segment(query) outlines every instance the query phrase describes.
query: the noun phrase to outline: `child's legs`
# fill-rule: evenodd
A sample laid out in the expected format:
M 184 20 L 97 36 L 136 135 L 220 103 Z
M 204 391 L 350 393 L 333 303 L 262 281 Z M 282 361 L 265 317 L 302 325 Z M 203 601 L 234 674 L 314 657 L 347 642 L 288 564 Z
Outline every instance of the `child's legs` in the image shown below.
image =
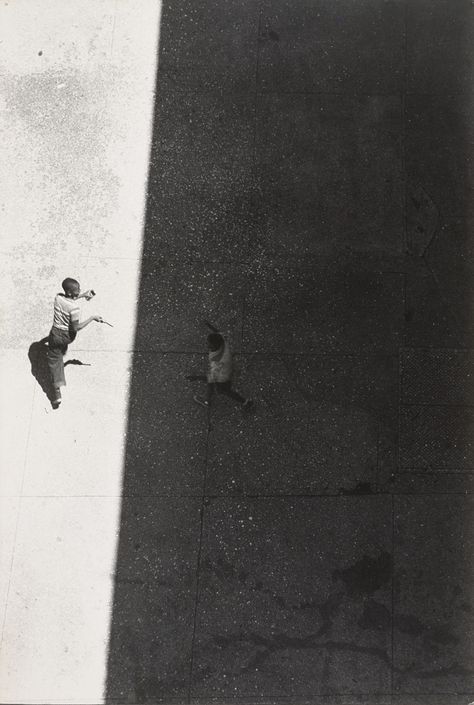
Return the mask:
M 64 369 L 64 355 L 67 351 L 68 347 L 69 338 L 66 331 L 63 336 L 62 332 L 52 329 L 48 339 L 48 349 L 47 356 L 48 366 L 50 371 L 52 383 L 54 388 L 58 388 L 66 385 Z
M 233 389 L 231 380 L 227 380 L 229 381 L 218 383 L 216 384 L 217 390 L 221 393 L 226 395 L 238 402 L 242 404 L 245 402 L 245 398 L 241 396 L 238 392 Z

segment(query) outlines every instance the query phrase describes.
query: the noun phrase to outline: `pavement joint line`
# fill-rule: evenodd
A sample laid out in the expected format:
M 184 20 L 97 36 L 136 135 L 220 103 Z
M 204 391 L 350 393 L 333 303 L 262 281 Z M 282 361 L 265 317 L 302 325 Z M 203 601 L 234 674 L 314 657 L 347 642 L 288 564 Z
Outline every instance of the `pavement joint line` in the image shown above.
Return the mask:
M 318 351 L 302 352 L 289 352 L 274 350 L 260 350 L 254 351 L 235 349 L 234 354 L 240 356 L 257 356 L 264 359 L 270 358 L 275 359 L 281 357 L 299 357 L 316 358 L 324 356 L 328 356 L 372 358 L 376 357 L 397 358 L 397 354 L 394 350 L 374 349 L 373 346 L 356 351 L 337 349 L 325 348 L 323 352 Z M 136 349 L 95 349 L 73 348 L 74 354 L 79 353 L 86 353 L 92 355 L 96 353 L 126 354 L 179 355 L 197 356 L 199 355 L 204 356 L 207 354 L 201 350 L 178 350 L 174 349 L 164 350 L 138 348 Z M 24 350 L 23 346 L 16 348 L 5 348 L 2 350 Z
M 280 500 L 313 499 L 340 498 L 344 499 L 365 497 L 370 498 L 386 497 L 412 495 L 417 496 L 421 495 L 436 496 L 444 494 L 453 494 L 452 491 L 444 490 L 437 492 L 432 491 L 418 492 L 407 492 L 388 490 L 373 492 L 362 494 L 351 494 L 350 490 L 343 492 L 336 491 L 323 493 L 290 493 L 286 494 L 280 493 L 273 494 L 263 493 L 229 494 L 208 494 L 204 495 L 198 494 L 176 494 L 172 493 L 166 494 L 162 493 L 141 495 L 50 495 L 24 495 L 22 499 L 36 499 L 40 500 L 47 499 L 117 499 L 121 498 L 129 500 L 154 500 L 158 499 L 169 500 L 194 500 L 198 499 L 209 500 L 230 500 L 241 501 L 247 499 L 276 499 Z M 21 499 L 17 495 L 5 495 L 3 499 Z M 462 489 L 455 493 L 466 494 Z M 401 473 L 406 476 L 410 473 Z
M 21 510 L 23 501 L 23 490 L 25 479 L 28 455 L 28 451 L 31 433 L 33 413 L 35 404 L 36 392 L 36 385 L 34 385 L 31 403 L 30 413 L 28 423 L 28 430 L 25 445 L 25 451 L 23 463 L 23 468 L 19 494 L 17 497 L 18 501 L 18 505 L 16 514 L 12 545 L 12 553 L 10 563 L 7 588 L 4 603 L 0 640 L 0 650 L 3 644 L 4 636 L 8 610 L 11 582 L 15 560 L 16 548 Z
M 344 90 L 337 91 L 313 90 L 304 90 L 296 91 L 266 88 L 261 86 L 257 86 L 257 92 L 259 96 L 276 96 L 281 95 L 288 96 L 299 95 L 330 96 L 354 98 L 381 98 L 400 97 L 405 91 L 407 96 L 414 97 L 454 98 L 470 96 L 468 89 L 446 92 L 442 92 L 407 90 L 401 81 L 400 90 L 386 91 L 367 91 L 356 89 L 352 91 Z M 166 89 L 166 93 L 198 95 L 209 95 L 219 97 L 227 97 L 246 98 L 249 94 L 249 89 L 245 90 L 233 87 L 227 89 L 222 86 L 213 88 L 204 88 L 198 85 L 194 86 L 190 85 L 186 86 L 174 84 L 170 78 L 162 74 L 157 83 L 156 92 L 157 96 Z
M 205 451 L 204 466 L 203 485 L 201 498 L 200 521 L 199 546 L 196 567 L 196 585 L 193 621 L 193 628 L 190 653 L 189 680 L 187 701 L 191 704 L 193 681 L 194 651 L 195 644 L 199 598 L 200 581 L 201 559 L 203 543 L 203 535 L 204 519 L 206 508 L 206 488 L 208 468 L 209 446 L 209 439 L 211 431 L 210 407 L 207 411 L 206 450 Z
M 420 475 L 424 475 L 432 477 L 442 477 L 446 475 L 460 476 L 464 476 L 468 477 L 474 475 L 474 468 L 471 470 L 464 470 L 453 467 L 434 469 L 425 469 L 421 466 L 409 467 L 411 466 L 404 466 L 400 469 L 400 473 L 406 474 L 415 472 Z
M 254 79 L 255 83 L 254 106 L 254 120 L 253 143 L 252 155 L 253 157 L 253 163 L 254 167 L 257 167 L 257 153 L 258 131 L 259 98 L 259 87 L 260 79 L 259 75 L 260 65 L 260 51 L 261 53 L 260 41 L 263 13 L 262 1 L 261 3 L 260 1 L 258 9 L 258 19 L 256 35 L 256 51 L 255 72 Z
M 390 672 L 391 690 L 392 698 L 394 691 L 394 657 L 395 651 L 394 647 L 395 643 L 395 587 L 394 583 L 395 569 L 395 497 L 392 492 L 391 503 L 391 645 Z
M 418 466 L 408 467 L 410 466 L 405 466 L 399 470 L 399 474 L 409 475 L 415 473 L 420 475 L 438 477 L 442 477 L 446 475 L 463 476 L 469 477 L 474 475 L 474 470 L 469 471 L 467 470 L 447 469 L 449 470 L 426 470 L 425 468 Z
M 427 257 L 424 252 L 422 259 L 439 292 L 440 296 L 444 302 L 448 312 L 448 320 L 451 319 L 454 326 L 454 331 L 458 339 L 462 339 L 463 333 L 466 329 L 466 325 L 463 325 L 463 322 L 459 320 L 456 309 L 452 305 L 439 278 L 434 269 L 430 264 Z M 435 238 L 437 233 L 435 233 L 431 239 L 430 244 Z
M 438 403 L 416 402 L 402 402 L 401 405 L 403 407 L 416 407 L 439 408 L 463 408 L 467 409 L 474 408 L 474 404 L 460 403 L 453 402 L 451 403 Z

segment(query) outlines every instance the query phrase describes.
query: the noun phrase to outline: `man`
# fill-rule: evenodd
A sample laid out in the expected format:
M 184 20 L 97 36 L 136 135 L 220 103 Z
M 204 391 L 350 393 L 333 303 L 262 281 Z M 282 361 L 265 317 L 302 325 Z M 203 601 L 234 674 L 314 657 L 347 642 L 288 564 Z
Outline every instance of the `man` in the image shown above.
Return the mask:
M 241 404 L 246 409 L 250 408 L 253 400 L 244 398 L 236 391 L 232 388 L 232 353 L 228 344 L 223 335 L 219 333 L 218 329 L 207 321 L 204 322 L 212 332 L 207 339 L 209 351 L 209 364 L 207 376 L 197 375 L 190 375 L 186 378 L 192 381 L 197 380 L 202 380 L 207 381 L 207 390 L 205 399 L 198 396 L 193 396 L 194 402 L 209 408 L 214 391 L 228 396 Z
M 94 321 L 103 322 L 101 316 L 93 316 L 81 322 L 79 320 L 79 307 L 77 303 L 78 299 L 84 298 L 88 301 L 95 295 L 92 289 L 81 294 L 79 282 L 71 278 L 66 278 L 62 283 L 64 293 L 57 293 L 54 302 L 54 312 L 53 325 L 49 334 L 47 359 L 52 381 L 54 394 L 52 404 L 56 410 L 61 402 L 61 387 L 66 385 L 64 369 L 64 357 L 69 345 L 75 338 L 78 332 Z

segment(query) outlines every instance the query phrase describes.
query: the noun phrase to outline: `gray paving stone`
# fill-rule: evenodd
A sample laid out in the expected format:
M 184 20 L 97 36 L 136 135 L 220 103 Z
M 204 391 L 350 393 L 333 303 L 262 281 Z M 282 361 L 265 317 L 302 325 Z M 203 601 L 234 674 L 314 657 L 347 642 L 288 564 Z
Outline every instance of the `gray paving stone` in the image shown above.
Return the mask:
M 400 463 L 402 468 L 422 469 L 443 472 L 474 472 L 474 408 L 447 406 L 410 406 L 401 408 L 400 455 Z
M 395 458 L 398 445 L 398 373 L 395 360 L 372 356 L 361 358 L 339 355 L 310 357 L 300 356 L 276 357 L 256 356 L 237 360 L 238 376 L 235 385 L 243 395 L 254 397 L 255 407 L 251 414 L 243 413 L 234 402 L 218 397 L 212 409 L 208 456 L 207 494 L 326 494 L 357 491 L 376 492 L 389 474 L 395 470 Z
M 421 185 L 417 185 L 415 188 L 409 189 L 406 196 L 407 228 L 407 245 L 409 253 L 419 257 L 423 256 L 436 235 L 437 230 L 439 226 L 439 213 L 436 206 L 428 194 Z
M 401 352 L 401 386 L 402 402 L 408 404 L 438 404 L 471 405 L 474 401 L 474 351 L 470 350 L 442 349 L 408 349 Z
M 468 210 L 471 199 L 470 186 L 472 182 L 472 165 L 469 156 L 469 146 L 472 142 L 472 111 L 464 96 L 424 95 L 409 95 L 406 100 L 406 165 L 408 182 L 415 188 L 421 186 L 428 195 L 439 212 L 442 220 L 449 216 L 463 216 Z
M 166 256 L 209 261 L 238 260 L 247 256 L 250 241 L 256 238 L 260 230 L 257 191 L 250 183 L 237 189 L 230 183 L 218 190 L 206 186 L 184 189 L 179 193 L 167 193 L 163 190 L 156 190 L 148 199 L 149 222 L 147 229 L 146 249 L 148 256 Z
M 200 500 L 186 499 L 136 498 L 124 497 L 117 560 L 115 589 L 109 650 L 108 702 L 184 702 L 188 693 L 193 627 L 200 520 Z
M 457 312 L 451 305 L 449 300 L 445 296 L 440 282 L 421 261 L 419 266 L 406 273 L 405 280 L 405 322 L 404 345 L 408 347 L 460 348 L 467 345 L 468 339 L 460 327 Z
M 206 453 L 207 418 L 200 413 L 201 409 L 192 403 L 192 389 L 189 382 L 185 380 L 185 375 L 204 364 L 203 356 L 181 355 L 163 355 L 136 353 L 130 391 L 129 416 L 123 493 L 127 495 L 202 495 Z
M 440 290 L 450 308 L 461 334 L 461 344 L 466 347 L 474 345 L 474 319 L 473 312 L 474 290 L 474 236 L 473 221 L 467 214 L 461 218 L 449 220 L 441 224 L 426 254 L 427 261 L 438 281 Z
M 254 97 L 220 93 L 199 93 L 167 89 L 157 93 L 155 119 L 149 187 L 151 192 L 157 187 L 171 193 L 186 187 L 198 188 L 206 185 L 218 190 L 223 185 L 237 186 L 246 180 L 253 162 L 253 148 L 255 116 Z
M 474 634 L 472 591 L 474 577 L 472 559 L 472 545 L 474 540 L 473 511 L 473 499 L 464 497 L 429 497 L 396 497 L 395 506 L 394 598 L 394 691 L 399 694 L 399 704 L 404 693 L 437 694 L 435 702 L 452 703 L 459 702 L 455 694 L 473 692 L 474 688 L 471 647 Z M 440 701 L 442 693 L 446 699 Z
M 462 0 L 416 0 L 407 4 L 407 89 L 410 93 L 437 94 L 444 95 L 470 91 L 472 86 L 473 65 L 474 21 L 471 4 Z
M 465 473 L 445 473 L 435 472 L 428 470 L 407 470 L 399 471 L 395 474 L 390 483 L 391 491 L 396 494 L 407 495 L 448 495 L 453 494 L 464 495 L 473 494 L 474 490 L 474 475 Z
M 282 352 L 291 353 L 331 351 L 348 353 L 374 349 L 390 353 L 397 352 L 403 327 L 403 276 L 397 273 L 386 273 L 351 271 L 338 267 L 335 261 L 324 269 L 302 270 L 278 266 L 256 278 L 246 296 L 244 338 L 245 349 L 250 352 Z
M 258 215 L 256 205 L 257 191 L 253 165 L 253 152 L 255 112 L 253 95 L 240 96 L 223 93 L 199 93 L 166 89 L 158 93 L 156 104 L 156 115 L 148 189 L 147 211 L 146 256 L 178 255 L 190 259 L 218 259 L 241 258 L 245 255 L 248 241 L 258 225 Z
M 201 559 L 201 574 L 193 665 L 192 698 L 220 697 L 222 703 L 238 698 L 257 699 L 278 694 L 278 698 L 311 699 L 312 695 L 386 693 L 390 688 L 391 594 L 391 500 L 379 497 L 319 498 L 239 500 L 212 500 L 206 508 Z
M 248 91 L 255 87 L 259 4 L 257 0 L 248 0 L 244 3 L 239 0 L 226 0 L 225 6 L 217 0 L 204 0 L 198 4 L 191 0 L 180 0 L 163 5 L 160 29 L 159 80 L 176 86 L 204 90 Z
M 402 177 L 401 144 L 402 117 L 400 100 L 396 97 L 360 97 L 343 95 L 263 95 L 258 99 L 257 130 L 257 159 L 262 197 L 262 246 L 265 251 L 283 256 L 297 254 L 301 257 L 333 247 L 395 252 L 404 249 L 403 181 Z M 358 175 L 354 178 L 355 163 Z
M 201 323 L 206 318 L 228 335 L 236 352 L 240 349 L 242 326 L 242 310 L 246 283 L 241 269 L 228 264 L 216 264 L 209 262 L 185 262 L 178 260 L 158 260 L 149 257 L 142 265 L 136 337 L 136 348 L 141 351 L 168 351 L 205 352 L 208 330 Z
M 464 705 L 473 701 L 474 691 L 470 693 L 467 692 L 459 693 L 450 692 L 449 694 L 445 692 L 440 694 L 428 692 L 416 694 L 412 693 L 394 694 L 392 696 L 391 705 Z
M 285 92 L 303 91 L 308 92 L 340 92 L 397 93 L 403 84 L 404 50 L 404 7 L 402 2 L 387 2 L 383 3 L 367 0 L 355 3 L 345 0 L 335 3 L 328 0 L 300 0 L 297 7 L 289 0 L 264 0 L 262 7 L 262 20 L 260 34 L 259 86 L 263 90 Z
M 280 696 L 267 696 L 263 694 L 249 696 L 249 697 L 239 695 L 235 696 L 229 695 L 226 699 L 226 703 L 245 705 L 359 705 L 392 705 L 391 700 L 391 695 L 387 693 L 371 693 L 370 695 L 357 693 L 349 695 L 334 694 L 328 695 L 311 695 L 310 697 Z M 209 695 L 204 698 L 196 697 L 191 697 L 191 703 L 198 705 L 222 705 L 223 702 L 220 696 L 215 696 Z

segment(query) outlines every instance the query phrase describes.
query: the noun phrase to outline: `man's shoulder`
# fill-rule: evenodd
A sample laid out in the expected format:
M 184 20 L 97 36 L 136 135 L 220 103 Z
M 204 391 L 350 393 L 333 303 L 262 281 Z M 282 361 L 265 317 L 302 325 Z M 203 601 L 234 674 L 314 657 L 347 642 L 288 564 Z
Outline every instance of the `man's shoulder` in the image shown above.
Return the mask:
M 67 311 L 69 312 L 79 308 L 79 304 L 76 300 L 67 298 L 64 294 L 58 293 L 55 298 L 54 303 L 63 310 Z

